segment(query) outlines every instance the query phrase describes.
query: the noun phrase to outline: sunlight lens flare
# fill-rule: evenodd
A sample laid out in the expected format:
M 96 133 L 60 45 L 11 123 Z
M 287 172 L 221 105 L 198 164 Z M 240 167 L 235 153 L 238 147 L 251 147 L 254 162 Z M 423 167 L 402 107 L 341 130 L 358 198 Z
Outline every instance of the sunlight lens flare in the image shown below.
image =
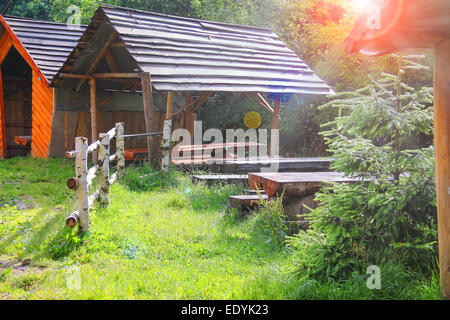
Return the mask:
M 353 9 L 359 13 L 363 13 L 370 9 L 371 7 L 372 9 L 375 4 L 376 6 L 376 2 L 372 0 L 351 0 L 351 2 Z

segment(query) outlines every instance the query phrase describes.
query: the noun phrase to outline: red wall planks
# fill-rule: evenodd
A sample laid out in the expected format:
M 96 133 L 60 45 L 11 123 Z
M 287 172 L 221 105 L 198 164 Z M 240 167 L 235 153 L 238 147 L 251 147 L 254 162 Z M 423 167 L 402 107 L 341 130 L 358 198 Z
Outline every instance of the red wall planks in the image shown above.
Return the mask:
M 13 45 L 32 69 L 32 139 L 31 154 L 33 157 L 44 158 L 48 158 L 48 150 L 50 142 L 53 111 L 53 90 L 49 85 L 47 80 L 27 51 L 13 32 L 4 19 L 0 15 L 0 23 L 2 23 L 6 30 L 0 41 L 0 64 L 6 56 Z M 4 109 L 3 90 L 1 86 L 1 76 L 0 79 L 0 158 L 4 157 L 5 136 L 4 113 Z

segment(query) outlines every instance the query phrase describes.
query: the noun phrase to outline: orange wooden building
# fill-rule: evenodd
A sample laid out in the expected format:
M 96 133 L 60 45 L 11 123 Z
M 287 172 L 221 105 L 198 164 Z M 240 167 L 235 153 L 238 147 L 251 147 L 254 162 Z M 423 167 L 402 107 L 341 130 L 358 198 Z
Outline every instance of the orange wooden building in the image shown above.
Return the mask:
M 0 155 L 0 159 L 30 154 L 34 157 L 44 158 L 48 157 L 53 113 L 53 90 L 50 86 L 51 81 L 68 56 L 72 51 L 85 27 L 69 28 L 66 24 L 62 24 L 14 17 L 0 16 Z M 15 143 L 23 140 L 23 144 Z

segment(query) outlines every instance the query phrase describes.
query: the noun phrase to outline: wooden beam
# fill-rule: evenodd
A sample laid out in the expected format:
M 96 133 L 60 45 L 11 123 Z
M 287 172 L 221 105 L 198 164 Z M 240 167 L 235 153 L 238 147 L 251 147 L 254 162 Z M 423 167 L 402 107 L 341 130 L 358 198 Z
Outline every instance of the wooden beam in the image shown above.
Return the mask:
M 94 73 L 100 63 L 104 57 L 106 51 L 110 45 L 114 42 L 117 37 L 117 33 L 115 31 L 111 33 L 111 34 L 98 54 L 89 68 L 86 73 L 86 75 L 90 75 Z M 81 79 L 76 88 L 77 93 L 78 92 L 86 81 L 86 79 Z
M 109 68 L 110 68 L 111 72 L 116 73 L 120 72 L 119 71 L 119 70 L 112 54 L 110 49 L 108 47 L 105 51 L 105 59 L 107 63 Z
M 264 98 L 260 93 L 256 93 L 256 96 L 257 98 L 266 109 L 273 114 L 274 112 L 274 110 L 270 105 Z
M 166 120 L 168 120 L 172 119 L 173 103 L 173 92 L 171 91 L 168 92 L 167 101 L 166 116 Z
M 126 46 L 125 43 L 121 42 L 115 42 L 110 45 L 111 48 L 124 47 Z
M 192 138 L 193 131 L 192 122 L 192 107 L 191 109 L 192 103 L 192 97 L 190 93 L 186 93 L 185 97 L 186 99 L 186 104 L 185 108 L 186 112 L 185 117 L 185 125 Z
M 146 129 L 146 133 L 150 133 L 155 131 L 154 128 L 155 124 L 154 123 L 154 116 L 152 94 L 152 88 L 151 81 L 149 73 L 142 73 L 141 78 L 143 95 L 144 117 Z M 148 160 L 150 164 L 154 159 L 154 155 L 156 155 L 155 145 L 153 138 L 149 136 L 147 139 L 148 153 Z
M 195 110 L 199 108 L 207 99 L 213 95 L 213 93 L 209 92 L 188 104 L 176 112 L 171 115 L 174 117 L 183 112 L 187 110 L 187 108 L 191 108 L 191 113 L 195 112 Z M 197 105 L 196 109 L 194 110 L 193 111 L 192 107 L 195 106 Z
M 91 77 L 98 79 L 112 79 L 116 78 L 123 79 L 141 79 L 142 75 L 142 73 L 96 73 L 91 75 Z
M 68 141 L 68 114 L 67 110 L 64 114 L 64 134 L 65 148 L 65 152 L 67 151 L 71 151 L 69 150 Z
M 435 50 L 434 87 L 434 122 L 435 130 L 434 134 L 435 154 L 436 185 L 438 220 L 438 235 L 441 289 L 443 298 L 450 299 L 450 92 L 449 88 L 450 82 L 450 39 L 438 45 Z
M 92 76 L 89 75 L 79 74 L 64 73 L 60 73 L 59 76 L 59 77 L 64 78 L 83 79 L 86 80 L 92 79 Z
M 211 92 L 208 92 L 199 99 L 198 98 L 198 102 L 197 102 L 192 110 L 192 113 L 195 113 L 210 97 L 215 93 Z
M 90 103 L 91 125 L 91 144 L 98 140 L 97 118 L 97 111 L 96 90 L 96 81 L 95 79 L 91 79 L 89 80 L 90 88 Z M 98 153 L 95 151 L 93 154 L 92 158 L 94 162 L 96 162 Z
M 273 115 L 276 115 L 274 110 L 267 101 L 263 98 L 261 94 L 257 93 L 244 93 L 255 102 L 261 106 L 267 111 Z
M 275 97 L 275 102 L 274 113 L 272 121 L 272 131 L 270 145 L 270 157 L 274 157 L 275 155 L 275 143 L 279 143 L 278 139 L 275 139 L 275 136 L 279 138 L 278 134 L 274 135 L 273 129 L 274 130 L 278 130 L 280 119 L 280 115 L 279 117 L 280 111 L 281 97 L 278 93 Z

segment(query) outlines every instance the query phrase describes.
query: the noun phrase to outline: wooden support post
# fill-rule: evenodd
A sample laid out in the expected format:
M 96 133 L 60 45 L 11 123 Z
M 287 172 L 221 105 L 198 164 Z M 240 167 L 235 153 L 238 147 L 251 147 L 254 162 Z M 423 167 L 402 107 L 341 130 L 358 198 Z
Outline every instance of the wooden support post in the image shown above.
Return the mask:
M 64 144 L 65 152 L 70 151 L 69 149 L 68 140 L 68 114 L 67 110 L 64 114 Z
M 168 120 L 172 119 L 173 101 L 173 92 L 171 91 L 168 92 L 167 101 L 166 118 L 166 120 Z
M 75 165 L 76 177 L 78 180 L 78 185 L 76 189 L 77 195 L 78 214 L 80 226 L 80 232 L 90 231 L 89 230 L 90 223 L 89 218 L 89 198 L 87 178 L 88 170 L 87 164 L 87 160 L 88 152 L 87 154 L 88 143 L 87 139 L 83 137 L 77 137 L 75 140 L 75 148 L 76 152 Z
M 117 177 L 119 181 L 125 177 L 125 156 L 124 151 L 125 153 L 124 134 L 124 124 L 122 123 L 117 123 L 116 126 L 116 153 L 118 157 L 117 160 Z
M 90 103 L 91 125 L 91 144 L 98 140 L 97 118 L 97 111 L 96 90 L 96 80 L 91 78 L 89 82 L 90 86 Z M 92 158 L 93 162 L 96 162 L 98 153 L 99 152 L 95 151 L 92 154 Z
M 192 97 L 190 93 L 186 93 L 186 112 L 185 116 L 186 116 L 185 122 L 187 131 L 190 133 L 191 137 L 191 144 L 192 142 L 193 125 L 192 122 Z
M 434 125 L 436 185 L 438 218 L 438 236 L 441 286 L 443 299 L 450 299 L 450 39 L 438 45 L 435 52 L 434 85 Z
M 142 88 L 143 96 L 144 116 L 146 129 L 146 133 L 150 133 L 155 131 L 154 128 L 155 124 L 154 123 L 154 113 L 153 108 L 152 89 L 150 77 L 150 73 L 143 73 L 141 77 Z M 147 137 L 148 155 L 148 160 L 150 164 L 155 158 L 156 152 L 156 145 L 153 137 Z
M 275 102 L 274 113 L 272 123 L 271 139 L 270 144 L 270 157 L 272 157 L 276 156 L 279 150 L 279 145 L 278 146 L 275 144 L 279 144 L 279 140 L 278 128 L 280 120 L 280 111 L 281 97 L 278 93 L 275 98 Z
M 172 128 L 172 121 L 173 99 L 173 92 L 169 91 L 167 98 L 167 102 L 166 119 L 164 123 L 163 134 L 163 156 L 162 163 L 161 167 L 162 171 L 167 172 L 170 164 L 170 148 Z
M 99 184 L 99 201 L 102 206 L 108 206 L 110 199 L 109 191 L 110 187 L 109 178 L 109 167 L 110 145 L 110 136 L 106 134 L 100 134 L 100 143 L 98 155 L 98 168 L 99 172 L 98 176 Z

